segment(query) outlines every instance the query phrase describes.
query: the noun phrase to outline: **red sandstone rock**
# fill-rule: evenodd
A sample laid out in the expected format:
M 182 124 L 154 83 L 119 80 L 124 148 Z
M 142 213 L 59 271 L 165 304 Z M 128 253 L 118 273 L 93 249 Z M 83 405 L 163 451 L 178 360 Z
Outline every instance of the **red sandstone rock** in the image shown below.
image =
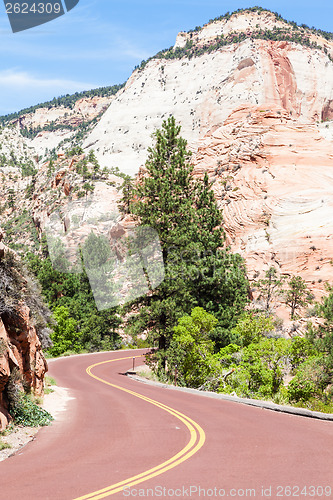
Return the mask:
M 67 180 L 65 180 L 64 185 L 64 192 L 66 196 L 70 196 L 69 195 L 71 191 L 72 187 L 69 181 Z
M 19 369 L 24 381 L 29 385 L 36 395 L 42 395 L 44 375 L 47 370 L 47 364 L 42 351 L 42 347 L 32 320 L 29 308 L 24 303 L 20 303 L 17 308 L 16 313 L 16 319 L 8 318 L 0 319 L 0 430 L 4 428 L 10 420 L 10 416 L 8 412 L 8 403 L 6 399 L 6 385 L 14 369 Z

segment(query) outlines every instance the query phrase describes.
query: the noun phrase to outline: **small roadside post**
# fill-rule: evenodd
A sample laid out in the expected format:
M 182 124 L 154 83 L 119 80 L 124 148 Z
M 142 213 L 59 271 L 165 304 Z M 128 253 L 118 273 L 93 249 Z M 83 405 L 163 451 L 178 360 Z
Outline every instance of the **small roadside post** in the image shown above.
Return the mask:
M 135 357 L 131 358 L 133 359 L 132 364 L 132 369 L 128 369 L 126 372 L 126 375 L 136 375 L 135 366 Z

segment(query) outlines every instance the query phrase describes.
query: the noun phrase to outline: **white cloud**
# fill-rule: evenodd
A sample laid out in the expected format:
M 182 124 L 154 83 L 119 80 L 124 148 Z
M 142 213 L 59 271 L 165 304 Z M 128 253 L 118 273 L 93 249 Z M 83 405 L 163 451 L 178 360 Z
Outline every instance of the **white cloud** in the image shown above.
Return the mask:
M 11 90 L 16 89 L 23 89 L 27 90 L 28 88 L 46 90 L 53 88 L 55 92 L 67 91 L 78 91 L 97 87 L 96 83 L 89 82 L 85 82 L 63 79 L 42 78 L 33 75 L 27 72 L 13 69 L 0 71 L 0 86 L 10 88 Z
M 0 115 L 7 114 L 40 103 L 51 100 L 56 97 L 98 87 L 101 86 L 95 83 L 97 82 L 80 81 L 63 78 L 56 78 L 44 77 L 15 68 L 0 71 Z

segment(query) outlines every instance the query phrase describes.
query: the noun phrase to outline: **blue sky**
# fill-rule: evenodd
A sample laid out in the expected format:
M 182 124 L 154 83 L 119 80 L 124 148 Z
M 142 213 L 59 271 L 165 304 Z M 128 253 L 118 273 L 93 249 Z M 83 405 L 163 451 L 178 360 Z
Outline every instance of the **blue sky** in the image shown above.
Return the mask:
M 135 65 L 157 52 L 174 44 L 178 31 L 186 31 L 226 12 L 250 6 L 258 5 L 280 13 L 285 18 L 333 32 L 333 0 L 268 0 L 264 2 L 245 0 L 201 0 L 125 0 L 118 2 L 111 0 L 81 0 L 72 11 L 61 17 L 44 25 L 23 32 L 12 34 L 3 2 L 0 2 L 0 35 L 1 39 L 0 52 L 0 116 L 51 99 L 56 96 L 96 87 L 122 83 L 129 77 Z

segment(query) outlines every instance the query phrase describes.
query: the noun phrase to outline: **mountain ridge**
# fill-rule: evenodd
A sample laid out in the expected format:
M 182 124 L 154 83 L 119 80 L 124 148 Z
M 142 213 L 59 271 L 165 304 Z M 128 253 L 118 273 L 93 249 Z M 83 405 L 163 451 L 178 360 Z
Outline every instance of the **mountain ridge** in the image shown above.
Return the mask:
M 178 48 L 183 48 L 182 45 L 186 45 L 186 41 L 182 40 L 185 35 L 195 35 L 214 24 L 218 24 L 221 20 L 227 23 L 231 18 L 236 18 L 240 15 L 249 14 L 259 14 L 259 21 L 263 13 L 274 18 L 276 22 L 280 22 L 281 26 L 286 25 L 297 30 L 301 29 L 316 35 L 320 36 L 327 41 L 333 40 L 333 33 L 303 24 L 299 25 L 296 21 L 289 21 L 283 17 L 278 13 L 262 7 L 256 6 L 254 7 L 244 8 L 238 9 L 232 12 L 228 12 L 210 20 L 202 26 L 197 26 L 193 29 L 183 32 L 179 32 L 175 44 L 169 48 L 160 51 L 146 60 L 142 61 L 140 65 L 136 66 L 134 70 L 139 69 L 152 59 L 162 57 L 169 52 Z M 71 108 L 75 102 L 83 98 L 98 97 L 103 97 L 112 95 L 126 85 L 126 82 L 120 84 L 116 84 L 112 86 L 100 87 L 89 90 L 59 96 L 54 98 L 50 101 L 43 102 L 15 112 L 0 116 L 0 124 L 3 125 L 16 119 L 23 115 L 29 114 L 33 113 L 36 109 L 62 106 Z M 179 57 L 188 54 L 184 53 L 176 53 L 175 57 Z M 241 32 L 244 28 L 236 30 Z M 229 41 L 229 43 L 237 43 L 235 42 Z M 333 49 L 333 42 L 332 43 L 332 51 Z
M 161 51 L 146 60 L 142 61 L 135 69 L 143 69 L 148 62 L 153 59 L 166 58 L 176 58 L 186 56 L 191 57 L 200 55 L 200 52 L 193 50 L 193 45 L 197 44 L 207 51 L 213 50 L 222 46 L 242 41 L 246 38 L 237 38 L 236 33 L 242 33 L 247 37 L 264 39 L 269 36 L 276 41 L 292 41 L 315 48 L 326 49 L 330 58 L 333 54 L 333 33 L 324 31 L 313 27 L 311 28 L 304 24 L 300 25 L 293 21 L 289 21 L 285 19 L 278 13 L 259 7 L 239 9 L 231 13 L 227 13 L 209 21 L 202 26 L 198 26 L 192 30 L 185 32 L 179 32 L 175 44 L 169 48 Z M 286 33 L 283 29 L 287 27 L 297 32 L 302 32 L 303 36 L 291 36 L 290 31 Z M 245 17 L 248 14 L 246 22 L 239 26 L 239 16 Z M 203 47 L 205 40 L 210 43 Z M 318 39 L 324 46 L 318 44 Z M 235 25 L 229 21 L 236 21 Z M 266 32 L 261 31 L 264 27 Z M 312 40 L 309 39 L 311 34 Z

